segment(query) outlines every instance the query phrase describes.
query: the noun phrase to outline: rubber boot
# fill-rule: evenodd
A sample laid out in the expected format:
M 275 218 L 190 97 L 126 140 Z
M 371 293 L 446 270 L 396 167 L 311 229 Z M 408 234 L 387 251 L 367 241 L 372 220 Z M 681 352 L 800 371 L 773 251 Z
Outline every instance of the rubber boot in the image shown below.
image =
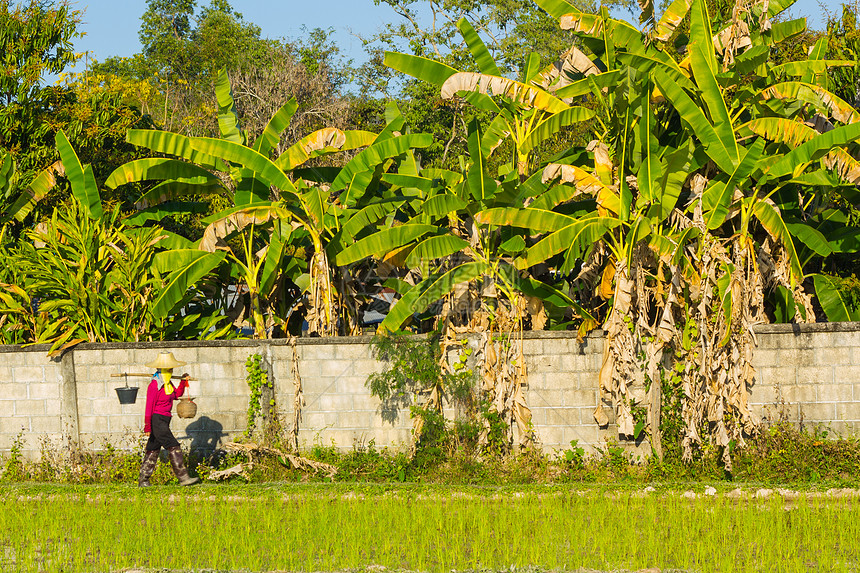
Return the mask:
M 183 454 L 179 446 L 168 449 L 168 456 L 172 465 L 173 470 L 179 481 L 180 485 L 187 486 L 197 483 L 200 479 L 190 476 L 184 463 Z
M 160 450 L 154 451 L 146 451 L 140 470 L 138 482 L 139 487 L 148 487 L 152 484 L 148 481 L 154 472 L 158 459 Z

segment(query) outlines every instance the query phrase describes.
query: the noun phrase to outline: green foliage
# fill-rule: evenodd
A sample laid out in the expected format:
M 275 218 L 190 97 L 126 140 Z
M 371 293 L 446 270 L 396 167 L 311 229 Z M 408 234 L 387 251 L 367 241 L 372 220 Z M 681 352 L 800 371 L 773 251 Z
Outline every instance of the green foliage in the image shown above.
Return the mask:
M 245 432 L 245 437 L 250 437 L 256 427 L 257 418 L 262 412 L 262 405 L 261 401 L 264 388 L 273 389 L 273 382 L 269 379 L 267 370 L 260 354 L 252 354 L 246 360 L 245 366 L 247 374 L 246 379 L 250 390 L 248 411 L 247 414 L 247 426 Z

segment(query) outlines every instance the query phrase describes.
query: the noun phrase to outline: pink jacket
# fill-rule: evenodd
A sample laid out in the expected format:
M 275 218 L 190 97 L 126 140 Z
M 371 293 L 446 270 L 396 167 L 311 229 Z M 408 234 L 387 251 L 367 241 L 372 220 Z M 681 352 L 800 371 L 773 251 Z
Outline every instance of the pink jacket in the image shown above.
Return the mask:
M 183 378 L 172 393 L 167 394 L 163 388 L 159 389 L 157 380 L 153 378 L 150 383 L 147 390 L 147 399 L 146 403 L 144 432 L 147 433 L 151 432 L 151 418 L 153 414 L 171 416 L 172 402 L 184 395 L 183 394 L 189 383 Z

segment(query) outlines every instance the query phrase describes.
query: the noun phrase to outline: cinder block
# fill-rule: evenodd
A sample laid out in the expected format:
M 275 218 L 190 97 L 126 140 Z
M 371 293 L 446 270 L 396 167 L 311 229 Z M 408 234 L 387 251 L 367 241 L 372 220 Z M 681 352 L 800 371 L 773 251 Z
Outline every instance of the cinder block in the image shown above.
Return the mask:
M 112 384 L 112 386 L 121 386 L 126 384 L 126 377 L 111 377 L 111 375 L 130 371 L 127 369 L 123 369 L 117 365 L 100 365 L 93 364 L 79 367 L 76 363 L 76 382 L 99 382 Z M 128 377 L 128 382 L 130 386 L 145 385 L 149 380 L 144 377 Z
M 335 350 L 332 345 L 316 344 L 308 344 L 298 346 L 300 361 L 305 360 L 331 360 L 335 358 Z
M 123 371 L 128 371 L 139 368 L 145 368 L 145 364 L 153 360 L 157 357 L 155 351 L 148 351 L 152 355 L 150 359 L 144 362 L 139 364 L 134 361 L 134 352 L 128 349 L 107 349 L 101 351 L 102 355 L 101 365 L 117 366 Z
M 352 408 L 358 411 L 377 411 L 381 404 L 378 398 L 368 393 L 364 394 L 358 394 L 352 395 Z
M 804 420 L 819 422 L 828 422 L 834 420 L 837 405 L 832 403 L 801 403 L 799 407 L 803 415 Z
M 800 348 L 784 347 L 779 349 L 778 358 L 780 366 L 805 366 L 814 364 L 815 357 L 815 353 L 814 349 L 808 348 Z
M 546 426 L 546 412 L 548 408 L 542 407 L 535 407 L 533 402 L 529 397 L 529 404 L 531 405 L 532 423 L 535 428 Z
M 371 353 L 371 348 L 369 345 L 361 344 L 338 344 L 333 346 L 335 351 L 334 356 L 337 360 L 347 360 L 360 359 L 369 360 L 373 359 Z
M 579 409 L 573 408 L 548 408 L 546 411 L 546 424 L 549 426 L 575 426 L 580 424 Z
M 249 405 L 249 397 L 225 396 L 217 398 L 218 410 L 222 412 L 247 412 Z
M 61 425 L 59 416 L 34 416 L 30 418 L 30 429 L 32 433 L 42 434 L 61 433 Z
M 332 411 L 343 412 L 353 410 L 353 396 L 350 394 L 334 394 L 332 395 L 324 395 L 320 397 L 319 404 L 319 409 L 323 411 Z
M 0 366 L 0 385 L 10 383 L 12 383 L 12 371 L 11 367 L 7 365 L 2 365 L 4 366 Z
M 824 347 L 815 349 L 815 364 L 822 365 L 830 365 L 835 366 L 846 365 L 850 365 L 852 360 L 852 352 L 850 347 Z
M 752 386 L 749 400 L 750 404 L 774 404 L 777 400 L 776 388 L 773 385 L 757 383 Z
M 800 384 L 834 384 L 833 370 L 833 366 L 798 366 L 797 371 L 797 382 Z
M 535 357 L 533 370 L 530 372 L 539 373 L 555 373 L 561 371 L 561 356 L 551 356 L 544 354 L 544 355 Z
M 45 406 L 45 400 L 19 400 L 15 402 L 15 416 L 43 416 L 47 414 Z
M 568 340 L 564 339 L 545 339 L 543 342 L 543 355 L 553 356 L 558 355 L 558 356 L 569 355 L 571 352 L 571 348 Z
M 550 407 L 551 408 L 564 406 L 564 397 L 565 391 L 557 390 L 539 389 L 529 393 L 529 405 L 532 406 Z
M 60 395 L 59 386 L 55 383 L 32 383 L 28 385 L 28 399 L 59 399 Z
M 87 366 L 91 364 L 100 364 L 104 363 L 104 350 L 97 349 L 95 350 L 72 350 L 75 354 L 75 368 L 78 368 L 82 366 Z
M 816 400 L 816 389 L 815 385 L 807 384 L 800 385 L 796 384 L 788 385 L 787 383 L 780 388 L 783 400 L 790 403 L 814 403 Z
M 2 415 L 4 416 L 0 416 L 0 435 L 9 435 L 14 436 L 22 432 L 30 432 L 30 417 L 17 417 Z
M 79 429 L 82 439 L 83 439 L 88 435 L 105 433 L 109 431 L 108 416 L 79 415 Z
M 373 414 L 366 412 L 344 411 L 339 413 L 338 419 L 340 428 L 363 429 L 372 427 L 373 418 L 376 418 Z
M 18 384 L 38 382 L 45 382 L 45 377 L 44 368 L 41 366 L 20 366 L 12 369 L 12 373 L 13 381 Z
M 144 423 L 143 415 L 138 416 L 136 415 L 127 414 L 123 415 L 113 415 L 108 417 L 108 423 L 109 431 L 113 433 L 120 433 L 125 434 L 138 433 L 142 430 Z M 179 418 L 178 419 L 175 415 L 171 421 L 171 428 L 177 436 L 184 433 L 184 427 Z M 178 428 L 182 428 L 183 432 L 177 432 Z
M 327 393 L 348 394 L 362 395 L 366 394 L 369 395 L 370 391 L 367 385 L 368 376 L 339 376 L 334 381 L 334 386 L 325 390 Z
M 571 353 L 562 355 L 561 369 L 564 371 L 575 372 L 588 372 L 593 371 L 595 367 L 594 362 L 594 356 L 587 354 L 577 354 Z
M 564 391 L 576 389 L 580 388 L 580 379 L 578 374 L 569 372 L 554 372 L 550 371 L 543 374 L 543 380 L 542 389 L 546 391 L 556 390 L 557 391 Z
M 4 400 L 0 402 L 0 419 L 13 418 L 15 414 L 15 401 L 11 400 Z
M 233 381 L 225 379 L 202 378 L 197 382 L 190 382 L 189 390 L 192 396 L 198 395 L 201 396 L 215 396 L 232 395 L 235 390 Z
M 780 365 L 779 358 L 779 352 L 777 349 L 765 348 L 756 348 L 754 351 L 752 360 L 754 367 L 758 368 L 765 367 L 777 367 Z
M 318 378 L 321 373 L 321 360 L 313 359 L 304 359 L 299 362 L 299 373 L 304 383 L 306 378 L 312 380 Z
M 532 359 L 531 357 L 535 355 L 542 355 L 544 352 L 544 341 L 537 339 L 523 340 L 523 353 L 527 358 L 528 365 Z
M 784 387 L 788 385 L 792 385 L 796 383 L 796 370 L 792 367 L 763 367 L 757 369 L 757 381 L 764 385 L 772 385 L 776 387 Z
M 562 445 L 565 449 L 569 448 L 571 440 L 576 440 L 579 446 L 596 446 L 599 442 L 599 434 L 597 425 L 595 424 L 564 428 L 563 442 Z
M 816 386 L 816 393 L 817 401 L 822 402 L 845 402 L 853 400 L 853 385 L 847 384 L 821 384 Z
M 0 386 L 0 403 L 7 401 L 11 401 L 27 399 L 27 384 L 23 383 L 9 383 Z
M 840 403 L 835 405 L 835 414 L 834 421 L 860 421 L 860 402 L 851 402 L 849 403 Z
M 599 398 L 598 388 L 592 388 L 594 389 L 570 390 L 564 392 L 564 405 L 568 407 L 585 407 L 596 408 Z
M 535 428 L 538 439 L 542 447 L 550 450 L 563 448 L 562 444 L 564 444 L 564 434 L 565 428 L 558 426 L 553 427 L 549 426 L 543 426 Z

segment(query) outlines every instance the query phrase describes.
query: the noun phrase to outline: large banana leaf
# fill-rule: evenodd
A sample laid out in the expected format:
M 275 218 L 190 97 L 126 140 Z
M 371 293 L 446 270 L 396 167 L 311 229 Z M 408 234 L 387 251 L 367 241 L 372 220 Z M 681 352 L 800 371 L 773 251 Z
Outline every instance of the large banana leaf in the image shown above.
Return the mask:
M 500 71 L 486 46 L 467 19 L 464 17 L 457 21 L 457 26 L 476 62 L 481 73 L 498 76 L 502 75 Z
M 354 176 L 358 173 L 367 171 L 373 167 L 382 163 L 388 159 L 398 156 L 413 148 L 423 148 L 432 144 L 432 136 L 428 134 L 407 134 L 375 143 L 357 155 L 341 170 L 336 179 L 332 182 L 331 191 L 335 192 L 343 189 L 348 186 Z
M 694 0 L 674 0 L 665 10 L 659 21 L 655 26 L 653 35 L 655 39 L 661 42 L 667 42 L 688 13 Z
M 99 191 L 92 170 L 89 165 L 85 168 L 81 164 L 65 133 L 61 129 L 56 136 L 56 145 L 65 169 L 65 174 L 70 183 L 73 195 L 90 218 L 94 220 L 101 220 L 103 213 Z
M 62 161 L 57 161 L 47 168 L 41 171 L 8 209 L 8 216 L 13 217 L 19 221 L 23 221 L 26 216 L 30 213 L 35 206 L 48 192 L 55 187 L 57 180 L 57 176 L 61 176 L 65 174 L 64 167 Z
M 536 125 L 521 142 L 519 151 L 525 155 L 549 138 L 557 134 L 564 128 L 578 122 L 585 121 L 595 116 L 593 111 L 587 108 L 578 107 L 571 107 L 560 112 L 552 114 Z
M 738 132 L 747 130 L 766 139 L 783 143 L 790 148 L 794 148 L 814 138 L 819 133 L 802 122 L 791 119 L 779 117 L 765 117 L 752 120 L 738 127 Z
M 824 156 L 836 147 L 848 144 L 860 138 L 860 123 L 857 123 L 838 127 L 828 132 L 821 134 L 793 149 L 767 170 L 768 177 L 772 179 L 791 174 L 798 175 L 806 168 L 809 163 Z
M 457 70 L 439 62 L 427 58 L 394 52 L 385 52 L 383 64 L 386 66 L 427 82 L 441 87 L 449 77 L 457 73 Z
M 468 262 L 440 275 L 433 275 L 416 285 L 404 294 L 393 307 L 381 324 L 381 327 L 390 331 L 395 331 L 415 313 L 422 312 L 432 304 L 446 294 L 452 291 L 455 286 L 472 280 L 482 275 L 487 270 L 487 266 L 480 262 Z
M 363 259 L 369 256 L 376 256 L 389 252 L 410 242 L 425 234 L 438 231 L 439 227 L 423 224 L 406 224 L 381 230 L 358 241 L 339 252 L 335 258 L 336 264 L 340 266 L 347 265 Z
M 800 261 L 797 254 L 791 234 L 778 208 L 773 204 L 766 200 L 759 200 L 753 196 L 745 200 L 748 205 L 752 202 L 752 211 L 762 225 L 774 239 L 782 245 L 788 255 L 793 275 L 796 280 L 802 280 L 803 275 Z
M 557 164 L 548 164 L 542 174 L 542 181 L 547 182 L 559 178 L 564 183 L 572 183 L 580 193 L 595 197 L 600 209 L 619 215 L 621 211 L 621 201 L 618 194 L 599 179 L 578 166 Z
M 145 158 L 125 163 L 114 170 L 104 183 L 105 187 L 112 189 L 124 184 L 148 180 L 173 180 L 183 183 L 198 185 L 206 185 L 210 186 L 219 184 L 219 179 L 208 171 L 191 163 L 167 158 Z
M 690 45 L 691 68 L 699 88 L 701 96 L 705 103 L 709 112 L 714 131 L 719 139 L 722 146 L 728 154 L 733 165 L 737 164 L 740 155 L 728 109 L 723 98 L 720 87 L 715 76 L 719 72 L 712 40 L 713 35 L 711 29 L 705 0 L 694 0 L 691 10 L 691 38 L 695 38 Z
M 435 196 L 424 202 L 420 210 L 420 214 L 433 218 L 441 217 L 460 210 L 466 208 L 467 203 L 455 195 L 448 193 L 443 193 Z
M 639 123 L 640 131 L 639 143 L 643 155 L 637 178 L 638 185 L 642 198 L 649 202 L 653 202 L 660 198 L 660 182 L 662 165 L 660 161 L 659 143 L 655 135 L 656 121 L 651 105 L 650 98 L 645 97 L 643 103 L 643 113 Z
M 328 127 L 313 132 L 301 139 L 281 154 L 275 162 L 278 167 L 285 172 L 293 169 L 315 156 L 320 152 L 328 150 L 339 150 L 346 142 L 346 136 L 344 132 L 336 128 Z
M 808 60 L 800 61 L 788 62 L 771 67 L 769 71 L 775 75 L 784 74 L 790 76 L 803 76 L 807 74 L 819 74 L 826 73 L 830 67 L 853 67 L 855 62 L 846 60 Z
M 814 281 L 817 297 L 827 317 L 829 322 L 837 322 L 860 321 L 860 309 L 852 308 L 843 297 L 841 291 L 833 278 L 822 274 L 813 274 L 812 276 Z
M 276 219 L 284 221 L 292 221 L 294 217 L 293 213 L 276 203 L 259 203 L 249 206 L 238 206 L 224 210 L 203 220 L 207 225 L 199 247 L 201 251 L 214 252 L 218 250 L 228 250 L 227 239 L 251 225 L 265 225 Z
M 581 9 L 565 0 L 535 0 L 535 3 L 542 9 L 555 19 L 559 19 L 568 14 L 581 14 Z
M 282 134 L 289 124 L 298 107 L 297 101 L 294 96 L 276 112 L 269 121 L 263 131 L 255 141 L 253 148 L 264 156 L 269 156 L 279 143 Z
M 126 138 L 127 142 L 134 145 L 147 148 L 153 151 L 183 158 L 209 169 L 219 168 L 218 161 L 215 157 L 202 153 L 194 149 L 191 144 L 191 138 L 178 134 L 164 131 L 131 129 L 127 131 Z
M 138 199 L 134 206 L 139 210 L 146 209 L 150 207 L 191 195 L 205 195 L 224 191 L 224 187 L 220 184 L 220 180 L 215 180 L 201 185 L 197 185 L 186 183 L 179 181 L 166 181 L 155 186 Z
M 164 270 L 174 269 L 168 276 L 164 286 L 153 303 L 152 312 L 158 318 L 165 318 L 174 313 L 175 307 L 185 296 L 189 289 L 219 264 L 226 257 L 224 252 L 209 253 L 193 249 L 167 251 L 156 254 L 153 263 Z
M 621 70 L 610 70 L 599 74 L 594 74 L 582 79 L 577 80 L 557 89 L 553 92 L 556 97 L 563 100 L 567 100 L 591 93 L 595 93 L 609 88 L 617 83 L 621 76 Z
M 448 100 L 460 92 L 475 92 L 487 95 L 502 96 L 527 107 L 541 109 L 550 113 L 557 113 L 568 108 L 567 104 L 547 92 L 535 87 L 503 77 L 471 72 L 459 72 L 450 76 L 443 84 L 441 90 L 441 97 Z
M 219 106 L 218 115 L 218 121 L 219 129 L 222 138 L 228 141 L 239 144 L 245 144 L 244 140 L 238 126 L 239 122 L 229 78 L 226 69 L 221 69 L 216 79 L 215 86 L 215 92 L 217 101 Z
M 732 173 L 736 167 L 737 153 L 733 153 L 724 143 L 717 131 L 704 114 L 699 106 L 664 72 L 658 69 L 654 73 L 654 78 L 661 92 L 669 99 L 686 123 L 690 125 L 709 157 L 726 173 Z
M 822 113 L 829 114 L 838 121 L 846 124 L 860 122 L 860 114 L 849 104 L 834 94 L 822 87 L 802 82 L 793 81 L 776 84 L 762 90 L 761 97 L 765 99 L 770 98 L 799 100 L 809 104 Z
M 520 209 L 507 207 L 497 207 L 483 210 L 475 214 L 475 220 L 480 223 L 486 225 L 509 226 L 526 229 L 533 233 L 554 232 L 567 227 L 576 222 L 576 218 L 549 210 L 533 208 Z
M 259 281 L 260 287 L 260 292 L 264 294 L 272 291 L 279 275 L 282 271 L 282 260 L 289 244 L 289 238 L 292 232 L 292 228 L 288 221 L 278 221 L 272 226 L 272 230 L 267 247 L 264 263 L 262 267 Z
M 215 156 L 224 160 L 239 164 L 258 174 L 266 184 L 277 187 L 283 193 L 290 194 L 298 198 L 297 191 L 292 183 L 287 177 L 271 160 L 249 147 L 226 140 L 199 137 L 191 139 L 191 147 L 208 155 Z
M 517 268 L 525 268 L 544 262 L 559 253 L 567 251 L 561 272 L 567 272 L 586 249 L 602 238 L 605 233 L 621 224 L 620 219 L 613 217 L 600 217 L 597 213 L 579 218 L 569 225 L 557 231 L 551 233 L 527 250 L 523 258 L 517 260 Z
M 469 126 L 467 142 L 471 161 L 471 165 L 467 173 L 466 182 L 471 197 L 476 201 L 485 201 L 491 198 L 495 193 L 497 186 L 495 180 L 489 175 L 486 164 L 485 158 L 482 152 L 481 143 L 482 137 L 478 119 L 473 119 Z
M 709 210 L 705 215 L 707 227 L 712 230 L 721 226 L 724 222 L 729 210 L 736 187 L 741 186 L 743 181 L 747 179 L 758 165 L 763 152 L 765 143 L 763 139 L 757 139 L 748 149 L 727 183 L 720 183 L 712 187 L 715 196 L 708 199 L 703 196 L 703 204 L 710 202 Z
M 406 263 L 409 268 L 420 268 L 422 262 L 441 258 L 461 251 L 469 247 L 469 243 L 463 239 L 449 234 L 427 237 L 417 244 L 406 258 Z

